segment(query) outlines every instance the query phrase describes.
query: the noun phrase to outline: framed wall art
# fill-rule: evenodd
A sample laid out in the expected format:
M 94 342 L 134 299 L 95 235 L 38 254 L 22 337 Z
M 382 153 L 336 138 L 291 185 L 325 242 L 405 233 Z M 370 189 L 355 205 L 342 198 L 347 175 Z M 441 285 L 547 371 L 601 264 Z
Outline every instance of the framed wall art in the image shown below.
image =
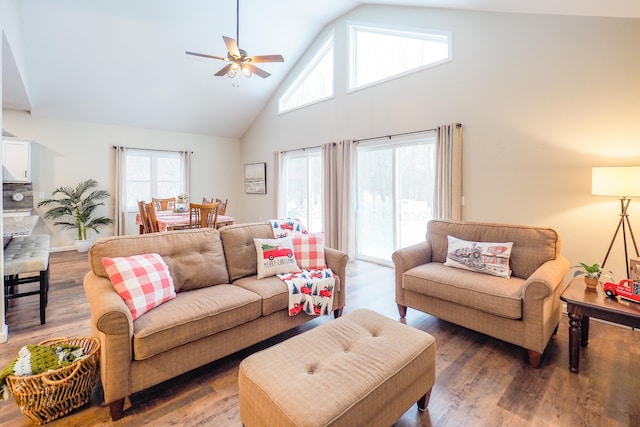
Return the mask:
M 266 163 L 261 163 L 244 164 L 244 173 L 245 193 L 250 194 L 266 194 Z

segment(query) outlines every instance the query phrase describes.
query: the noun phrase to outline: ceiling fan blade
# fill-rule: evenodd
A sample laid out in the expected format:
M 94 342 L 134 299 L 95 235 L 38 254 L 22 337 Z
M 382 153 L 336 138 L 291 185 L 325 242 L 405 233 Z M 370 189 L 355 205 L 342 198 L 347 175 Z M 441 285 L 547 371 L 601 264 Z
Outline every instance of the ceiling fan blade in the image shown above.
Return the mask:
M 232 64 L 227 64 L 226 66 L 221 69 L 216 73 L 213 75 L 218 76 L 222 76 L 226 74 L 228 74 L 227 73 L 231 67 Z
M 255 66 L 250 63 L 244 63 L 243 66 L 244 67 L 248 68 L 252 73 L 257 75 L 263 78 L 268 78 L 271 74 L 264 70 Z
M 215 56 L 206 54 L 199 53 L 187 51 L 185 53 L 189 55 L 197 56 L 207 58 L 222 60 L 226 60 L 228 59 L 219 56 Z
M 284 58 L 280 55 L 260 55 L 258 56 L 252 56 L 251 58 L 251 62 L 255 63 L 270 62 L 284 62 Z
M 222 36 L 228 51 L 230 55 L 236 57 L 236 58 L 240 58 L 240 52 L 238 46 L 238 45 L 235 39 L 224 36 Z

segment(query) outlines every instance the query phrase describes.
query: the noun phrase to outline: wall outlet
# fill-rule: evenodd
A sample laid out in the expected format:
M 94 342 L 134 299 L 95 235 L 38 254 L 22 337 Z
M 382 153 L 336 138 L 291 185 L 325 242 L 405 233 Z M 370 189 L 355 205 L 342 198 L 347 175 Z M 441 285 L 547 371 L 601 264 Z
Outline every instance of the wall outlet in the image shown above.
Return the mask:
M 39 192 L 39 197 L 40 199 L 44 199 L 45 197 L 45 193 L 43 192 Z

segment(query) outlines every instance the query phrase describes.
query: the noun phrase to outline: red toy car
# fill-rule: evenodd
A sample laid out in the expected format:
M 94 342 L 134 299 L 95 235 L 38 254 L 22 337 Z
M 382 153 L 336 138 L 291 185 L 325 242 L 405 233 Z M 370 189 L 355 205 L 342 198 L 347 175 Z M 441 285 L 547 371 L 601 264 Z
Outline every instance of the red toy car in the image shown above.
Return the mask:
M 635 302 L 640 304 L 640 281 L 636 281 L 629 279 L 624 279 L 617 284 L 609 282 L 604 283 L 603 288 L 607 296 L 612 297 L 618 296 Z

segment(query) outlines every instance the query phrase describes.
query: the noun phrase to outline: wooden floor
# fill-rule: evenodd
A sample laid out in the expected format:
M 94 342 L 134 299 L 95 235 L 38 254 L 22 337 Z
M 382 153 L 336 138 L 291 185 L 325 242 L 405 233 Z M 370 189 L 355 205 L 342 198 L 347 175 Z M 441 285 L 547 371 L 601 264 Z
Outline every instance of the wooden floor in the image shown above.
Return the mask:
M 581 350 L 581 371 L 577 374 L 570 373 L 568 367 L 568 319 L 563 315 L 558 333 L 551 341 L 538 371 L 527 366 L 525 350 L 409 309 L 407 324 L 432 334 L 437 342 L 437 376 L 428 411 L 420 414 L 414 405 L 394 425 L 401 426 L 640 426 L 640 332 L 593 321 L 589 346 Z M 92 426 L 107 425 L 130 426 L 152 425 L 197 426 L 239 426 L 237 371 L 239 362 L 251 353 L 330 320 L 325 318 L 314 320 L 301 327 L 133 396 L 125 407 L 125 418 L 115 423 L 110 422 L 108 407 L 103 403 L 99 384 L 95 387 L 90 404 L 54 422 L 49 426 Z M 0 368 L 5 366 L 15 356 L 22 345 L 53 337 L 90 335 L 89 309 L 82 287 L 82 277 L 88 269 L 85 254 L 67 252 L 51 254 L 51 281 L 46 325 L 40 326 L 38 318 L 37 297 L 22 298 L 11 305 L 8 312 L 9 342 L 0 345 Z M 348 267 L 347 312 L 362 307 L 368 307 L 394 319 L 398 318 L 394 300 L 393 269 L 356 261 Z M 0 426 L 32 426 L 11 398 L 6 402 L 0 402 Z

